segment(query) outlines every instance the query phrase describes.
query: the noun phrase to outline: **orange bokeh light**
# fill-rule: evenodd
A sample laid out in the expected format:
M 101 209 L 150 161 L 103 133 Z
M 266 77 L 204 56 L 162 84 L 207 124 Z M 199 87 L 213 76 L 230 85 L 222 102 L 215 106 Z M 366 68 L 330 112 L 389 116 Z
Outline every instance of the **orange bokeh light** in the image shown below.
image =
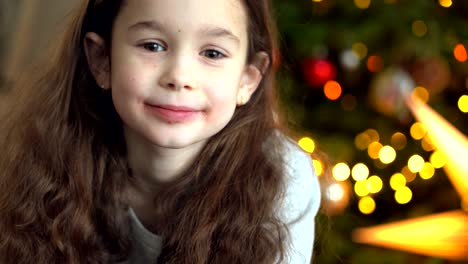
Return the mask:
M 342 93 L 342 89 L 339 83 L 335 81 L 332 80 L 327 82 L 326 83 L 324 86 L 324 92 L 326 97 L 331 100 L 336 100 L 340 97 Z
M 461 62 L 465 62 L 468 58 L 467 50 L 466 49 L 463 44 L 457 44 L 455 47 L 453 52 L 454 54 L 455 59 Z
M 370 72 L 378 72 L 382 70 L 384 66 L 384 64 L 383 60 L 380 56 L 374 55 L 370 55 L 367 61 L 367 67 Z

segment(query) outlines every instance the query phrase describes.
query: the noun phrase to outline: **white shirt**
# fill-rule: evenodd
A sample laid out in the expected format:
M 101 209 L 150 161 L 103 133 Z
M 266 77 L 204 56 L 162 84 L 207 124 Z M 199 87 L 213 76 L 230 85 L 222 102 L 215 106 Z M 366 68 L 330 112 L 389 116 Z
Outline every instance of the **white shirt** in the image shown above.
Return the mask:
M 320 190 L 318 181 L 313 168 L 311 158 L 304 152 L 293 142 L 287 141 L 285 153 L 285 169 L 287 177 L 286 184 L 286 192 L 283 200 L 278 209 L 279 216 L 288 226 L 290 234 L 290 239 L 285 263 L 290 264 L 310 264 L 313 250 L 315 227 L 315 217 L 319 208 L 320 202 Z M 131 225 L 133 244 L 133 250 L 128 261 L 122 263 L 134 264 L 147 263 L 155 263 L 161 251 L 162 241 L 161 237 L 152 233 L 145 228 L 131 208 L 129 211 L 131 221 Z

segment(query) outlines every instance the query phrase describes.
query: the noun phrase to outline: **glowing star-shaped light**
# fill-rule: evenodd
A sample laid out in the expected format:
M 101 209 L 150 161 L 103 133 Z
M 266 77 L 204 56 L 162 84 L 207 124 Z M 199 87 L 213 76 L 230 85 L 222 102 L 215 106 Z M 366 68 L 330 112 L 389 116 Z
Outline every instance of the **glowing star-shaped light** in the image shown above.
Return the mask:
M 417 120 L 425 125 L 428 137 L 436 148 L 446 159 L 446 163 L 444 169 L 449 178 L 464 202 L 464 204 L 468 204 L 468 138 L 464 135 L 435 111 L 415 96 L 408 96 L 406 102 L 408 106 Z
M 455 260 L 468 260 L 468 212 L 459 210 L 412 219 L 399 221 L 372 227 L 355 229 L 353 233 L 353 241 L 360 243 L 384 247 L 399 250 L 411 252 L 417 254 Z

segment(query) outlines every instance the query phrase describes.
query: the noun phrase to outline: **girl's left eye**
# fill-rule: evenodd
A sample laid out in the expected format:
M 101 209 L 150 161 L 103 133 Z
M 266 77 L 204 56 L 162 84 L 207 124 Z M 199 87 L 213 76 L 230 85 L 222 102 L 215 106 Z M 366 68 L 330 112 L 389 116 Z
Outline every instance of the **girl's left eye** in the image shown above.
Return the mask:
M 227 57 L 226 55 L 219 51 L 213 49 L 209 49 L 202 52 L 201 55 L 206 57 L 210 59 L 221 59 Z

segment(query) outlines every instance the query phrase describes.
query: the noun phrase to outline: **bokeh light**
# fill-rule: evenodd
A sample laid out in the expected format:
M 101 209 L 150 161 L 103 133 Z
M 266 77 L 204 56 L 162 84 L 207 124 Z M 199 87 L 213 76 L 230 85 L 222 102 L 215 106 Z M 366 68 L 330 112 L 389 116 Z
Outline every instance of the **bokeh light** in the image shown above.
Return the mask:
M 420 177 L 425 180 L 430 179 L 434 176 L 435 172 L 435 168 L 433 167 L 431 163 L 426 162 L 423 167 L 419 172 Z
M 401 173 L 405 178 L 407 183 L 409 183 L 415 180 L 416 176 L 417 176 L 416 173 L 412 172 L 409 168 L 410 167 L 406 166 L 402 168 Z
M 371 0 L 354 0 L 355 5 L 360 9 L 365 9 L 369 8 L 370 4 L 371 4 Z
M 316 159 L 313 159 L 313 165 L 315 172 L 317 176 L 321 176 L 323 173 L 323 165 L 321 161 Z
M 382 144 L 376 141 L 373 141 L 368 147 L 368 155 L 373 159 L 379 159 L 379 155 L 380 151 L 382 148 L 383 147 Z
M 404 187 L 398 188 L 395 192 L 395 199 L 397 203 L 402 204 L 406 204 L 410 202 L 412 198 L 412 190 L 405 186 Z
M 356 194 L 357 195 L 361 197 L 367 196 L 369 193 L 369 191 L 367 185 L 367 181 L 357 181 L 354 186 L 354 190 Z
M 361 60 L 365 58 L 367 55 L 368 50 L 367 46 L 364 43 L 358 42 L 352 45 L 352 49 L 358 56 Z
M 413 34 L 417 36 L 418 37 L 422 37 L 426 35 L 428 29 L 426 24 L 425 22 L 420 20 L 417 20 L 412 23 L 412 28 Z
M 315 149 L 315 143 L 311 138 L 307 137 L 302 137 L 298 142 L 299 146 L 305 151 L 309 153 L 313 153 Z
M 430 152 L 430 151 L 434 151 L 435 149 L 435 147 L 430 138 L 426 133 L 426 136 L 424 136 L 421 142 L 421 145 L 424 150 Z
M 390 187 L 395 191 L 402 187 L 406 186 L 406 178 L 403 174 L 399 173 L 396 173 L 392 175 L 390 179 Z
M 345 199 L 345 191 L 343 187 L 339 184 L 337 183 L 333 183 L 328 186 L 327 191 L 325 194 L 328 199 L 335 202 L 342 200 L 344 197 Z
M 461 112 L 466 113 L 468 113 L 468 95 L 463 95 L 459 98 L 458 102 L 458 106 Z
M 396 153 L 395 149 L 390 146 L 383 146 L 380 150 L 378 155 L 381 162 L 385 164 L 389 164 L 393 162 L 396 158 Z
M 370 55 L 367 61 L 367 67 L 369 71 L 375 73 L 379 72 L 384 68 L 384 64 L 383 60 L 380 56 L 376 55 Z
M 465 62 L 468 58 L 467 50 L 463 44 L 457 44 L 454 48 L 453 54 L 454 54 L 455 59 L 460 62 Z
M 378 141 L 380 140 L 380 136 L 377 130 L 373 129 L 367 129 L 367 130 L 363 132 L 370 136 L 372 142 L 374 141 Z
M 411 96 L 416 97 L 425 103 L 429 101 L 430 95 L 429 91 L 425 88 L 421 86 L 418 86 L 412 91 Z
M 425 136 L 427 132 L 426 128 L 423 124 L 419 122 L 415 122 L 411 127 L 410 129 L 410 133 L 413 139 L 414 138 L 415 140 L 419 140 L 421 139 Z
M 366 180 L 367 186 L 367 188 L 369 192 L 374 194 L 379 192 L 382 190 L 383 186 L 383 182 L 381 178 L 376 175 L 373 175 Z
M 401 150 L 402 149 L 406 146 L 407 142 L 407 138 L 406 137 L 403 133 L 399 132 L 397 132 L 393 134 L 391 138 L 391 146 L 397 150 Z
M 443 7 L 447 8 L 451 6 L 452 6 L 452 0 L 439 0 L 439 4 Z
M 368 167 L 364 164 L 363 163 L 359 163 L 354 166 L 353 167 L 351 171 L 352 178 L 356 181 L 362 181 L 366 179 L 369 175 L 369 171 Z
M 331 80 L 329 81 L 327 81 L 324 86 L 324 93 L 326 97 L 330 100 L 336 100 L 341 96 L 342 90 L 342 89 L 339 83 L 335 81 Z
M 425 162 L 423 158 L 419 155 L 415 154 L 416 155 L 411 156 L 408 161 L 408 167 L 411 172 L 416 173 L 420 171 L 421 171 L 424 166 Z
M 444 155 L 440 152 L 438 151 L 434 151 L 431 155 L 429 159 L 429 160 L 433 167 L 438 169 L 444 167 L 446 163 L 446 159 Z
M 370 214 L 375 211 L 376 207 L 376 204 L 373 198 L 368 196 L 361 198 L 358 203 L 358 207 L 361 213 L 366 214 Z
M 354 143 L 355 141 L 355 145 L 358 149 L 363 150 L 367 149 L 367 148 L 372 141 L 370 136 L 366 133 L 362 132 L 364 133 L 359 133 L 355 138 Z
M 338 181 L 344 181 L 348 179 L 350 177 L 351 171 L 349 167 L 346 163 L 338 163 L 333 167 L 332 172 L 333 178 Z

